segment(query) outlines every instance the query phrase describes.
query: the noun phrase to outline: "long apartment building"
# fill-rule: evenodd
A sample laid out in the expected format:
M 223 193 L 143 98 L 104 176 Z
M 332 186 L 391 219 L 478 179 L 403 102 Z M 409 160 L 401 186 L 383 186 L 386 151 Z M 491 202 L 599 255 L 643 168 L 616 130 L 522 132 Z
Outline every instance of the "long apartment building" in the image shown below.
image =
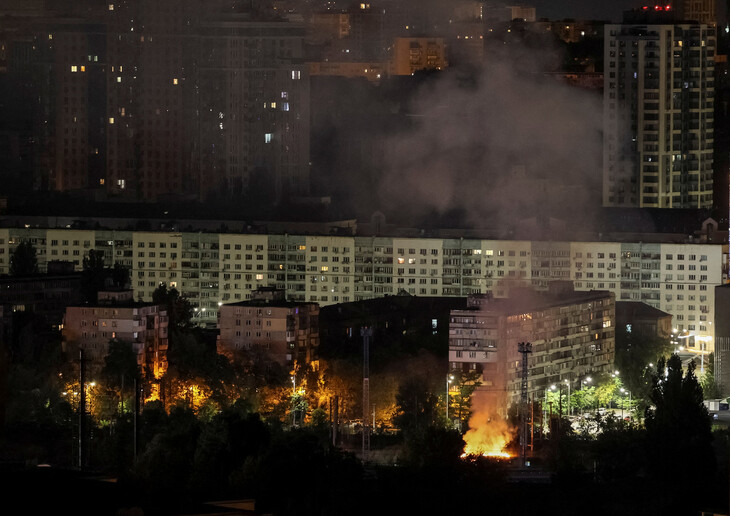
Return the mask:
M 572 280 L 577 291 L 604 290 L 612 292 L 617 300 L 641 301 L 673 315 L 676 328 L 704 337 L 714 337 L 714 287 L 724 283 L 727 258 L 721 245 L 692 243 L 569 242 L 439 238 L 413 238 L 183 232 L 163 232 L 21 228 L 0 228 L 0 274 L 8 274 L 11 253 L 20 241 L 29 240 L 36 247 L 41 271 L 49 260 L 69 260 L 81 271 L 84 256 L 92 249 L 104 251 L 106 265 L 117 263 L 130 268 L 135 300 L 149 302 L 156 287 L 162 282 L 177 289 L 192 302 L 198 322 L 215 325 L 219 304 L 246 301 L 258 287 L 269 286 L 285 290 L 289 302 L 319 302 L 320 306 L 397 294 L 402 290 L 417 296 L 466 296 L 470 294 L 490 294 L 498 298 L 507 297 L 512 287 L 528 285 L 546 291 L 550 282 Z

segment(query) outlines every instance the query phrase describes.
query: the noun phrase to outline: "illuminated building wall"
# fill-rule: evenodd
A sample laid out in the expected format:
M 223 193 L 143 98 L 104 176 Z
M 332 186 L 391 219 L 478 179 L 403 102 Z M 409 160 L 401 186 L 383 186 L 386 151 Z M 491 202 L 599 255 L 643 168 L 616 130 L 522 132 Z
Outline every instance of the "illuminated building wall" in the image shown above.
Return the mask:
M 67 307 L 62 331 L 63 339 L 63 348 L 71 360 L 78 358 L 78 349 L 83 349 L 88 363 L 88 378 L 92 379 L 100 373 L 104 366 L 104 360 L 109 350 L 109 341 L 115 339 L 130 344 L 137 355 L 138 364 L 142 367 L 148 367 L 158 378 L 167 368 L 167 336 L 168 321 L 166 312 L 156 305 L 131 302 L 131 291 L 130 300 L 105 303 L 101 301 L 95 306 Z
M 160 282 L 176 288 L 194 304 L 197 322 L 215 324 L 219 303 L 233 303 L 248 300 L 255 289 L 264 285 L 284 289 L 290 302 L 314 302 L 323 305 L 394 295 L 402 290 L 416 296 L 466 296 L 470 294 L 490 294 L 498 298 L 507 297 L 512 289 L 524 286 L 545 290 L 556 281 L 572 280 L 577 291 L 604 290 L 612 292 L 617 300 L 641 301 L 673 315 L 675 326 L 700 336 L 713 337 L 714 287 L 724 282 L 723 269 L 726 259 L 721 245 L 686 243 L 594 242 L 557 242 L 473 239 L 367 237 L 302 235 L 126 231 L 23 228 L 1 228 L 0 233 L 0 273 L 8 273 L 10 253 L 21 240 L 28 239 L 38 250 L 39 265 L 43 271 L 49 258 L 72 260 L 81 271 L 83 257 L 90 249 L 103 250 L 107 266 L 118 262 L 131 268 L 132 289 L 136 300 L 149 301 Z
M 248 301 L 222 305 L 219 310 L 218 323 L 219 334 L 217 344 L 217 352 L 240 360 L 240 355 L 247 356 L 253 361 L 263 358 L 275 361 L 283 366 L 291 366 L 295 360 L 309 363 L 317 359 L 317 349 L 319 345 L 319 306 L 315 303 L 299 303 L 285 301 L 283 291 L 272 291 L 281 295 L 270 299 L 261 298 L 266 289 L 262 289 L 253 293 L 253 298 Z
M 448 65 L 445 54 L 445 46 L 443 38 L 399 38 L 394 38 L 393 52 L 391 63 L 390 71 L 392 75 L 411 75 L 417 71 L 422 70 L 440 70 L 446 68 Z

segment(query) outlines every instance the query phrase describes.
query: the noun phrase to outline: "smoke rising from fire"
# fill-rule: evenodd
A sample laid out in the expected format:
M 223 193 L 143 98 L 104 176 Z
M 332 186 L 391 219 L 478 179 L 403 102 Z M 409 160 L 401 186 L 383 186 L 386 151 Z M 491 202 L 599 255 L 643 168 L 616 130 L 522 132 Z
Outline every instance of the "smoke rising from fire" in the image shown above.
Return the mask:
M 560 55 L 554 50 L 517 48 L 514 43 L 503 48 L 487 48 L 487 64 L 479 74 L 467 77 L 457 71 L 448 71 L 423 87 L 413 98 L 409 110 L 414 123 L 412 129 L 389 140 L 385 149 L 383 174 L 379 183 L 378 197 L 386 214 L 410 209 L 412 214 L 424 216 L 431 212 L 442 214 L 454 210 L 464 211 L 470 224 L 484 227 L 484 221 L 498 217 L 499 223 L 509 223 L 532 214 L 550 214 L 560 217 L 576 215 L 578 211 L 588 214 L 599 204 L 602 160 L 601 121 L 601 95 L 567 85 L 548 73 L 555 68 Z
M 452 210 L 465 211 L 469 223 L 484 227 L 484 221 L 496 217 L 506 224 L 532 214 L 572 215 L 600 204 L 601 157 L 601 95 L 569 86 L 544 73 L 546 64 L 554 65 L 556 53 L 543 51 L 529 56 L 522 49 L 488 53 L 489 63 L 473 84 L 464 85 L 459 73 L 448 73 L 418 93 L 411 106 L 416 121 L 414 130 L 399 136 L 386 149 L 386 163 L 378 194 L 386 213 L 406 206 L 424 215 L 431 211 L 442 213 Z

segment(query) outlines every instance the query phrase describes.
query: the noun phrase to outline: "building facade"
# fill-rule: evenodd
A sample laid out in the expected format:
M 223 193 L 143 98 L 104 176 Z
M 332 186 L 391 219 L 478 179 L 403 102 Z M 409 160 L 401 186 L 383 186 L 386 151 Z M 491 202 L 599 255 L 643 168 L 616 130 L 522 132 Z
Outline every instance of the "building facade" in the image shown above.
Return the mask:
M 714 359 L 714 373 L 716 382 L 720 385 L 720 389 L 723 395 L 727 395 L 730 390 L 730 284 L 727 284 L 715 287 L 716 302 L 714 312 L 716 323 L 714 349 L 715 354 Z
M 197 323 L 216 324 L 218 305 L 246 301 L 258 287 L 269 286 L 285 290 L 288 301 L 317 303 L 322 305 L 376 298 L 404 291 L 412 295 L 465 297 L 470 294 L 490 294 L 498 298 L 507 297 L 513 287 L 528 286 L 544 290 L 554 281 L 572 280 L 577 291 L 604 290 L 612 292 L 617 300 L 640 301 L 673 315 L 676 328 L 704 337 L 714 337 L 714 287 L 726 281 L 727 258 L 722 245 L 692 243 L 570 242 L 444 238 L 414 238 L 196 232 L 161 232 L 25 228 L 0 228 L 0 274 L 9 273 L 9 258 L 19 241 L 28 240 L 36 247 L 41 272 L 49 259 L 69 259 L 80 272 L 83 258 L 91 249 L 103 251 L 107 267 L 118 263 L 130 269 L 135 301 L 151 302 L 154 290 L 161 282 L 178 290 L 193 303 Z
M 217 353 L 236 359 L 239 352 L 252 353 L 260 352 L 281 365 L 291 367 L 295 361 L 310 363 L 317 361 L 317 351 L 319 344 L 319 306 L 315 303 L 295 303 L 286 301 L 284 291 L 270 288 L 260 288 L 252 294 L 251 300 L 221 305 L 218 314 L 218 323 L 219 333 L 217 343 Z
M 133 303 L 132 293 L 128 291 L 128 295 L 121 297 L 116 292 L 110 296 L 100 291 L 98 306 L 67 307 L 62 330 L 63 348 L 70 360 L 77 359 L 79 349 L 84 350 L 84 356 L 87 361 L 87 377 L 92 379 L 101 372 L 105 364 L 104 359 L 108 353 L 110 340 L 118 340 L 130 344 L 137 356 L 138 365 L 159 379 L 167 368 L 168 318 L 166 312 L 160 306 L 149 303 Z
M 480 371 L 482 383 L 475 392 L 488 405 L 505 417 L 508 407 L 521 399 L 522 359 L 517 343 L 526 342 L 533 344 L 528 357 L 528 396 L 532 399 L 542 399 L 552 384 L 565 384 L 578 389 L 582 380 L 593 374 L 607 373 L 613 369 L 615 350 L 615 296 L 607 291 L 574 292 L 568 282 L 556 282 L 549 291 L 540 293 L 526 289 L 514 290 L 509 298 L 497 299 L 486 296 L 469 296 L 469 309 L 452 311 L 449 332 L 449 356 L 450 370 L 462 369 Z
M 211 196 L 247 194 L 271 202 L 309 194 L 309 82 L 303 54 L 304 24 L 289 22 L 265 10 L 229 6 L 228 2 L 192 0 L 122 0 L 106 3 L 82 1 L 73 12 L 48 12 L 46 16 L 6 17 L 9 32 L 3 31 L 4 48 L 26 49 L 27 68 L 32 71 L 32 80 L 10 74 L 9 90 L 30 88 L 34 138 L 34 185 L 35 189 L 82 193 L 97 200 L 153 201 L 175 198 L 204 200 Z
M 714 86 L 714 65 L 716 38 L 714 26 L 694 22 L 674 21 L 673 11 L 647 13 L 635 13 L 626 16 L 623 24 L 605 25 L 604 74 L 603 206 L 675 208 L 710 208 L 713 202 Z

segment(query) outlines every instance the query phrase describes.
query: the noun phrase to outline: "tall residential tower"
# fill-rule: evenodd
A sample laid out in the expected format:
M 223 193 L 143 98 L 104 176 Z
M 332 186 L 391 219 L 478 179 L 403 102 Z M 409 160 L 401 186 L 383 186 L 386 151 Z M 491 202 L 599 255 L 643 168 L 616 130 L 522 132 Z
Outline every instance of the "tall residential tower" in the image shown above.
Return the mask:
M 713 203 L 714 61 L 716 40 L 714 27 L 706 24 L 678 21 L 673 12 L 653 8 L 626 13 L 624 23 L 605 26 L 603 206 L 677 208 L 710 208 Z

